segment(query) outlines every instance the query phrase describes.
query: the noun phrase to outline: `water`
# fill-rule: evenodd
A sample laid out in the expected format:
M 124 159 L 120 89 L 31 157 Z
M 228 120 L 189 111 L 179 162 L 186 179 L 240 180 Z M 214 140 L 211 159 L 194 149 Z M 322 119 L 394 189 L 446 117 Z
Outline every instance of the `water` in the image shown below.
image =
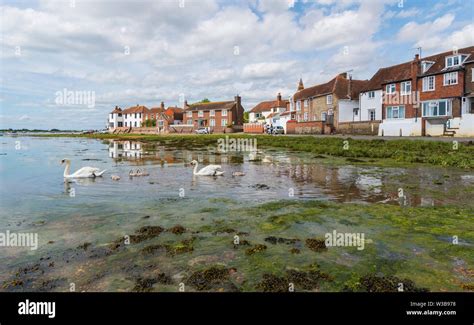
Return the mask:
M 39 250 L 33 251 L 23 248 L 1 248 L 0 253 L 0 280 L 8 280 L 16 268 L 38 260 L 41 255 L 55 258 L 85 242 L 102 247 L 126 234 L 131 234 L 142 225 L 157 224 L 168 227 L 178 224 L 198 228 L 207 224 L 218 225 L 222 222 L 247 225 L 253 221 L 233 214 L 233 210 L 285 199 L 306 201 L 312 199 L 342 203 L 353 202 L 367 204 L 381 202 L 394 205 L 415 206 L 441 206 L 452 205 L 474 207 L 471 194 L 474 182 L 474 174 L 469 171 L 428 167 L 388 168 L 333 164 L 323 159 L 313 158 L 309 153 L 291 153 L 274 150 L 258 151 L 256 162 L 246 153 L 212 153 L 206 148 L 179 148 L 131 141 L 113 142 L 79 138 L 2 137 L 0 151 L 0 229 L 21 232 L 35 231 L 39 234 Z M 102 270 L 101 280 L 94 282 L 88 276 L 88 290 L 129 290 L 131 285 L 121 278 L 124 269 L 101 265 L 105 259 L 98 259 L 88 268 Z M 191 258 L 216 255 L 215 261 L 222 263 L 237 258 L 232 250 L 224 250 L 208 242 L 208 255 L 204 255 L 195 248 L 191 256 L 177 255 L 160 267 L 173 275 L 179 274 L 179 268 L 189 267 Z M 64 158 L 71 159 L 71 172 L 87 165 L 107 170 L 104 177 L 65 183 L 62 176 L 64 168 L 59 161 Z M 208 164 L 220 164 L 225 172 L 224 177 L 197 177 L 192 175 L 192 166 L 188 163 L 193 159 L 198 160 L 201 167 Z M 68 262 L 49 274 L 56 282 L 59 277 L 66 284 L 75 273 Z M 291 231 L 315 233 L 320 226 L 309 223 L 297 226 Z M 129 178 L 129 170 L 145 169 L 150 176 Z M 139 258 L 132 254 L 126 258 L 131 262 L 150 261 L 150 258 Z M 48 289 L 65 291 L 65 284 L 61 284 Z M 233 171 L 243 171 L 245 176 L 232 176 Z M 24 289 L 37 290 L 37 286 L 25 284 Z M 112 180 L 111 175 L 121 176 L 119 181 Z M 167 240 L 175 240 L 167 234 L 162 236 Z M 262 239 L 259 233 L 253 239 Z M 79 259 L 76 263 L 89 263 Z M 400 188 L 404 197 L 399 198 Z

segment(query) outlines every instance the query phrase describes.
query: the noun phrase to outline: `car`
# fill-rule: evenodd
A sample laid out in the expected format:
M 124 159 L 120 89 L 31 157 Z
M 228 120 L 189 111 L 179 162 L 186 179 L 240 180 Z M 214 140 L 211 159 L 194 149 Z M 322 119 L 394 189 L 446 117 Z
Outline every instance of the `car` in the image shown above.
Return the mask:
M 275 126 L 274 128 L 273 126 L 273 130 L 272 133 L 275 134 L 283 134 L 285 133 L 284 130 L 283 126 Z
M 208 128 L 200 128 L 194 131 L 196 132 L 194 133 L 199 134 L 209 134 L 208 130 L 206 129 Z

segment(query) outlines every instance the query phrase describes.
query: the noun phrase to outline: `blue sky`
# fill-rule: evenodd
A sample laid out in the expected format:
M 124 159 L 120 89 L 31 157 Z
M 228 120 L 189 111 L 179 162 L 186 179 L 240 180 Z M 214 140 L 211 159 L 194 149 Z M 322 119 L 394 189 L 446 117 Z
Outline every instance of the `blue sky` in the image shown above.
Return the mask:
M 279 91 L 285 98 L 295 91 L 299 77 L 308 86 L 327 81 L 339 73 L 351 70 L 355 79 L 369 79 L 378 68 L 411 60 L 421 46 L 423 55 L 474 45 L 474 0 L 316 0 L 294 1 L 280 0 L 252 0 L 244 1 L 192 0 L 138 1 L 44 0 L 40 1 L 1 1 L 2 17 L 0 26 L 2 37 L 1 59 L 0 128 L 29 128 L 96 129 L 105 127 L 107 114 L 116 105 L 125 108 L 138 104 L 156 108 L 163 100 L 167 106 L 182 105 L 182 98 L 192 102 L 207 98 L 214 100 L 228 100 L 240 93 L 246 110 L 262 100 L 273 99 Z M 94 105 L 88 105 L 76 100 L 70 103 L 57 101 L 58 93 L 65 90 L 94 95 Z

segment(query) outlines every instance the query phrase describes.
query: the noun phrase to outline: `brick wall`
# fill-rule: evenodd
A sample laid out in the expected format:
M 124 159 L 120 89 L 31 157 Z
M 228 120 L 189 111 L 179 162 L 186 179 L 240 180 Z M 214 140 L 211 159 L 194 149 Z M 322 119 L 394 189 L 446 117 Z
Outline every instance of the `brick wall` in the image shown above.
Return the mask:
M 377 135 L 379 127 L 381 121 L 358 121 L 354 122 L 339 122 L 339 124 L 336 132 L 342 134 L 349 134 L 372 135 Z
M 288 121 L 287 124 L 287 134 L 323 134 L 323 122 L 321 121 L 295 122 L 297 121 Z M 328 131 L 327 127 L 326 129 L 326 133 Z
M 244 133 L 248 133 L 259 134 L 264 133 L 264 129 L 263 124 L 259 123 L 244 123 L 243 128 Z

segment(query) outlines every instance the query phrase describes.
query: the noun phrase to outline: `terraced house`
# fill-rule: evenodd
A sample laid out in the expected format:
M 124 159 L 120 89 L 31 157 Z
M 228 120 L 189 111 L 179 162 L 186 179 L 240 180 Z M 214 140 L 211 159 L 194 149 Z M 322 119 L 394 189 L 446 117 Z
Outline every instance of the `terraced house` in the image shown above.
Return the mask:
M 471 109 L 472 97 L 468 97 L 472 94 L 472 83 L 469 79 L 469 68 L 472 64 L 474 52 L 474 46 L 442 53 L 422 58 L 417 55 L 411 62 L 406 62 L 396 66 L 380 69 L 374 77 L 378 74 L 383 92 L 382 101 L 382 116 L 383 120 L 379 130 L 379 135 L 404 136 L 438 136 L 442 135 L 459 136 L 472 136 L 474 132 L 474 118 Z
M 207 102 L 188 105 L 187 101 L 185 102 L 183 116 L 184 123 L 193 126 L 194 129 L 201 128 L 208 128 L 212 132 L 229 132 L 242 131 L 243 127 L 243 117 L 244 109 L 241 103 L 241 97 L 236 95 L 233 101 Z

